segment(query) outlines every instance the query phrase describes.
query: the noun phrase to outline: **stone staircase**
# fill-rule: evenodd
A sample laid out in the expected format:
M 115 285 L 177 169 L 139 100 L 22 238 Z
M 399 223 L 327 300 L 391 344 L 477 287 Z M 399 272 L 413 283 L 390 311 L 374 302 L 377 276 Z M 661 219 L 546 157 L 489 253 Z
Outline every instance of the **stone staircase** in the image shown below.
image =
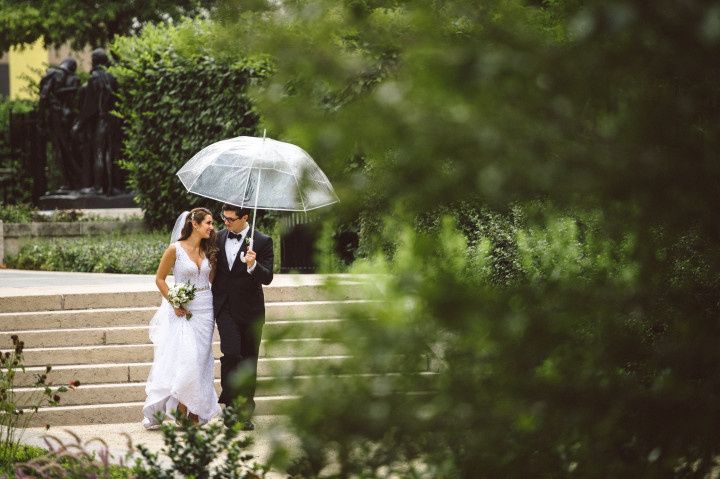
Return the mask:
M 44 373 L 46 364 L 53 366 L 47 381 L 57 386 L 77 379 L 81 386 L 62 395 L 61 406 L 41 408 L 33 418 L 31 425 L 65 426 L 70 425 L 127 423 L 141 420 L 145 385 L 153 355 L 153 348 L 148 336 L 148 324 L 160 301 L 160 294 L 149 288 L 144 291 L 87 292 L 0 297 L 0 349 L 11 349 L 11 335 L 17 334 L 25 344 L 24 359 L 26 370 L 18 374 L 15 382 L 20 403 L 38 392 L 29 387 L 37 374 Z M 284 285 L 265 287 L 266 319 L 258 366 L 257 415 L 279 414 L 283 404 L 294 399 L 292 388 L 287 381 L 273 381 L 275 377 L 291 376 L 298 381 L 307 380 L 307 374 L 320 364 L 343 361 L 344 353 L 340 345 L 325 342 L 321 337 L 324 330 L 341 325 L 340 312 L 344 304 L 364 301 L 358 296 L 360 288 L 346 287 L 340 298 L 328 294 L 321 284 Z M 216 330 L 214 341 L 216 386 L 219 390 L 219 343 Z

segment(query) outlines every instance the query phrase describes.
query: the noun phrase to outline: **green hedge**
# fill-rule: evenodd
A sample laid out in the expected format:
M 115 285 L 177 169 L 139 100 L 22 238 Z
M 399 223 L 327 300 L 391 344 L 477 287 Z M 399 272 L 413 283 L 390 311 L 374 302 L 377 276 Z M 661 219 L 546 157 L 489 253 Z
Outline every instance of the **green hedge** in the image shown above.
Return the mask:
M 35 240 L 23 246 L 18 253 L 7 258 L 7 266 L 11 268 L 34 270 L 142 274 L 154 274 L 156 270 L 163 252 L 167 246 L 169 234 L 164 232 L 130 235 L 65 239 Z
M 145 219 L 153 227 L 170 227 L 180 211 L 196 206 L 208 206 L 217 211 L 217 203 L 187 193 L 175 174 L 197 151 L 218 140 L 244 135 L 255 135 L 258 117 L 245 93 L 248 86 L 265 78 L 269 72 L 269 64 L 266 60 L 226 61 L 206 54 L 203 50 L 203 23 L 188 21 L 176 27 L 164 25 L 146 27 L 140 36 L 117 38 L 111 47 L 114 56 L 119 60 L 111 70 L 120 83 L 120 100 L 117 113 L 124 121 L 123 167 L 127 170 L 130 187 L 136 192 L 136 200 L 145 213 Z M 189 34 L 198 35 L 192 43 L 184 41 Z

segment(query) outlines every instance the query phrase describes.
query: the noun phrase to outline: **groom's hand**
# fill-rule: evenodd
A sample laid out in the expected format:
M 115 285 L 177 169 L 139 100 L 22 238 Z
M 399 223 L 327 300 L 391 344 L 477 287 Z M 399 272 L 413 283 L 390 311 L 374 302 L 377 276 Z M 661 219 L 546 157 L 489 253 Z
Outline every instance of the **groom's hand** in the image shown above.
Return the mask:
M 255 252 L 250 248 L 248 248 L 248 249 L 245 256 L 247 267 L 248 269 L 252 268 L 255 264 L 256 260 L 256 252 Z

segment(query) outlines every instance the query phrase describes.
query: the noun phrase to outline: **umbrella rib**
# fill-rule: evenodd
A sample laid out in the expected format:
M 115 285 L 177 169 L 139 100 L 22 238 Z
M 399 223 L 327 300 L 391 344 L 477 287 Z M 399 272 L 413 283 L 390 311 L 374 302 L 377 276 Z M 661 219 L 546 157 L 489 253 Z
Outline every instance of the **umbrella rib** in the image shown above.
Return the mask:
M 298 176 L 292 175 L 296 183 L 297 187 L 298 195 L 300 198 L 302 205 L 303 209 L 300 211 L 307 211 L 307 209 L 305 205 L 305 203 L 302 196 L 302 193 L 297 177 Z
M 198 192 L 194 192 L 190 191 L 190 192 L 203 197 L 215 200 L 216 201 L 223 203 L 228 203 L 228 201 L 224 199 L 209 195 L 209 194 L 202 193 Z M 238 206 L 240 205 L 235 205 Z M 263 209 L 265 208 L 260 208 Z
M 256 159 L 255 155 L 253 155 L 251 164 L 250 164 L 248 177 L 245 188 L 242 198 L 243 198 L 243 203 L 242 207 L 244 207 L 245 199 L 251 176 L 253 167 Z M 267 138 L 263 137 L 261 145 L 262 150 L 260 151 L 263 155 L 265 151 L 265 143 L 266 139 Z M 259 188 L 259 184 L 255 186 L 257 187 L 255 188 Z
M 339 199 L 338 199 L 333 200 L 333 201 L 316 206 L 314 206 L 306 210 L 305 211 L 305 212 L 320 208 L 326 206 L 336 203 L 339 203 Z
M 252 163 L 251 166 L 248 170 L 248 176 L 244 190 L 243 189 L 242 202 L 243 204 L 237 206 L 245 207 L 245 199 L 250 180 L 252 173 Z

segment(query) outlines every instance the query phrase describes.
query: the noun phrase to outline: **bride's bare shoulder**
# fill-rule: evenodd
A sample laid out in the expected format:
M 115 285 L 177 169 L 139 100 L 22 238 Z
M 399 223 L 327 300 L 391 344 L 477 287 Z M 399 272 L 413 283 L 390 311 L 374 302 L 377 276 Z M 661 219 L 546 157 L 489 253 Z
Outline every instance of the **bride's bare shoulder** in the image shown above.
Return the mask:
M 171 257 L 175 257 L 176 255 L 176 244 L 174 243 L 170 243 L 163 254 L 163 256 Z

